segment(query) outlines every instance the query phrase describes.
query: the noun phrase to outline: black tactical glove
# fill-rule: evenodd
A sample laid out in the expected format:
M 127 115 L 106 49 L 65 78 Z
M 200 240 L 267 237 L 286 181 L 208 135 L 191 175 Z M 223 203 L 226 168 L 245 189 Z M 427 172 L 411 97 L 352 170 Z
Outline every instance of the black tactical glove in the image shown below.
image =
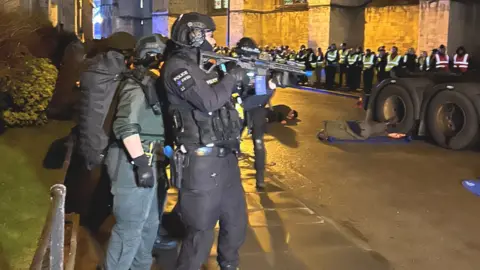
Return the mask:
M 133 160 L 134 168 L 136 175 L 137 185 L 138 187 L 149 188 L 153 188 L 155 183 L 154 173 L 153 169 L 149 164 L 149 159 L 145 154 L 143 155 L 138 157 L 134 159 Z

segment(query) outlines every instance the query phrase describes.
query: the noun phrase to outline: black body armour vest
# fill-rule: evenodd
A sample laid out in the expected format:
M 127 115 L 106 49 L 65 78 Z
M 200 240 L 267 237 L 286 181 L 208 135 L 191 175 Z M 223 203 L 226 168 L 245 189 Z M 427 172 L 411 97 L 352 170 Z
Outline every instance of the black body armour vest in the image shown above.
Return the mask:
M 239 146 L 242 127 L 242 123 L 237 110 L 236 110 L 232 102 L 228 102 L 218 110 L 213 112 L 207 113 L 202 112 L 194 108 L 186 102 L 179 104 L 171 104 L 169 112 L 173 119 L 175 141 L 177 145 L 183 145 L 188 148 L 204 147 L 205 146 L 211 147 L 215 146 L 229 148 L 233 150 L 238 150 Z M 218 83 L 218 74 L 213 74 L 207 80 L 208 85 L 212 85 Z

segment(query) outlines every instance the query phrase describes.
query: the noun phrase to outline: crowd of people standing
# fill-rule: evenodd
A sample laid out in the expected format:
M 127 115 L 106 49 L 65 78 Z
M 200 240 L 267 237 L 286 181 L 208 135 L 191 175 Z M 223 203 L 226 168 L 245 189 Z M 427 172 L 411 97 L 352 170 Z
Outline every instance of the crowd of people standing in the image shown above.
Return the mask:
M 341 43 L 338 49 L 336 44 L 331 44 L 325 53 L 320 47 L 315 50 L 302 45 L 297 52 L 288 46 L 280 46 L 272 48 L 268 46 L 263 46 L 261 55 L 263 59 L 285 64 L 294 65 L 311 72 L 312 77 L 300 76 L 298 85 L 323 88 L 330 90 L 363 91 L 366 98 L 371 92 L 375 81 L 379 82 L 390 77 L 392 71 L 402 69 L 408 72 L 416 72 L 441 71 L 448 72 L 453 71 L 463 73 L 471 68 L 471 57 L 463 46 L 458 47 L 452 56 L 448 55 L 446 46 L 441 45 L 437 48 L 432 49 L 430 55 L 424 50 L 418 56 L 414 48 L 410 48 L 402 55 L 397 47 L 393 45 L 388 53 L 385 46 L 380 46 L 375 53 L 370 49 L 363 50 L 361 46 L 354 48 L 348 48 L 346 43 Z M 235 51 L 227 47 L 216 47 L 215 52 L 235 57 Z

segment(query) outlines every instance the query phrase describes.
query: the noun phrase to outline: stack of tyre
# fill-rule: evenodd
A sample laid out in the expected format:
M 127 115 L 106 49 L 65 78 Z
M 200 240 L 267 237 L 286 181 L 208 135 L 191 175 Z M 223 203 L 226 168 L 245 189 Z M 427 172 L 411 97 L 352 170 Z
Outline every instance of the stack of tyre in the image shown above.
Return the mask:
M 425 135 L 444 148 L 456 150 L 467 149 L 477 144 L 479 136 L 480 102 L 480 84 L 478 78 L 448 74 L 438 74 L 434 75 L 425 75 L 403 78 L 388 79 L 379 84 L 374 91 L 370 105 L 371 114 L 376 121 L 386 121 L 395 117 L 398 123 L 394 128 L 393 132 L 415 135 Z

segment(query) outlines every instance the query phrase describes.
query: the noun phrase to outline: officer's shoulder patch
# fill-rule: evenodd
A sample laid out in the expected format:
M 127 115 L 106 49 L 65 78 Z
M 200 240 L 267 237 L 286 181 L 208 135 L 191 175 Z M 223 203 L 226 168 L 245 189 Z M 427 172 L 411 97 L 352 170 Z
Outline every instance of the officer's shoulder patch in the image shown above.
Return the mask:
M 188 70 L 184 68 L 180 68 L 182 69 L 178 69 L 173 72 L 172 73 L 171 78 L 173 82 L 178 88 L 181 92 L 183 92 L 195 86 L 195 82 Z

